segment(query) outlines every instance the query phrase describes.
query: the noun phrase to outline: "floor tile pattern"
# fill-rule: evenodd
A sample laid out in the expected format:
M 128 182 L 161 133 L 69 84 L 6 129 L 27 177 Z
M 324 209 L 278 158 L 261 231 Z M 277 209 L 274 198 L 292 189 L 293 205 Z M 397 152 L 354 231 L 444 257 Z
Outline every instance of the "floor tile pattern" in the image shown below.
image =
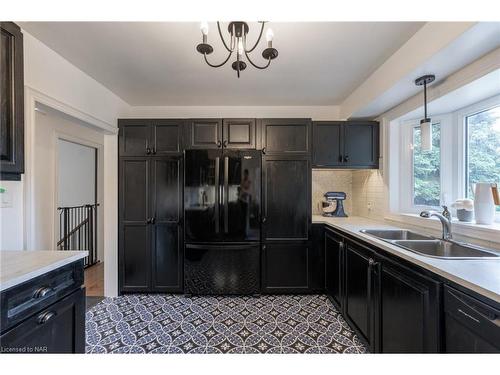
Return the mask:
M 126 295 L 115 298 L 107 298 L 88 310 L 86 314 L 86 353 L 367 353 L 366 349 L 325 295 L 266 295 L 258 297 L 209 296 L 187 297 L 180 295 Z

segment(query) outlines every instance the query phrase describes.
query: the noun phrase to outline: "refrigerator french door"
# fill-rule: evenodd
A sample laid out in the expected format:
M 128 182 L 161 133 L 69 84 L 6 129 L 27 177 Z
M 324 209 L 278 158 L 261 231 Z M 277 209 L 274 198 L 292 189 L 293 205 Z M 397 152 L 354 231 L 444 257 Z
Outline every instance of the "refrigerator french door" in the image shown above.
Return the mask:
M 261 152 L 254 150 L 187 150 L 185 154 L 185 183 L 184 190 L 185 230 L 185 292 L 191 294 L 251 294 L 258 293 L 260 289 L 260 227 L 261 205 Z

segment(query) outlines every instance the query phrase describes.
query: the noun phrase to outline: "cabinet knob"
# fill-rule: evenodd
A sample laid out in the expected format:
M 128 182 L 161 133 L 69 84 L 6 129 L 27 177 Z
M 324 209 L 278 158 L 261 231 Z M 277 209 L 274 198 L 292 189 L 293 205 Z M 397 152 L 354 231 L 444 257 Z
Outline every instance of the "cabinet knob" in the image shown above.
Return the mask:
M 262 153 L 265 154 L 266 154 L 266 147 L 262 148 Z
M 151 148 L 147 147 L 146 150 L 146 154 L 149 155 L 151 154 Z
M 156 149 L 153 147 L 151 151 L 153 155 L 156 154 Z
M 344 157 L 344 162 L 349 162 L 349 157 L 350 156 L 346 155 Z
M 376 262 L 373 258 L 370 258 L 369 261 L 369 265 L 373 267 L 374 266 L 378 265 L 380 263 Z
M 217 146 L 219 149 L 222 145 L 222 142 L 220 141 L 221 140 L 217 141 Z
M 42 298 L 44 297 L 53 290 L 52 288 L 48 287 L 40 287 L 34 292 L 33 297 L 34 298 Z
M 155 224 L 155 218 L 154 217 L 150 219 L 150 223 L 153 224 Z
M 47 312 L 40 314 L 38 318 L 38 324 L 44 324 L 46 323 L 55 316 L 56 316 L 56 313 L 54 312 Z
M 267 219 L 268 218 L 264 217 L 262 219 L 262 223 L 266 223 Z
M 341 155 L 339 155 L 339 160 L 338 158 L 339 162 L 343 162 L 343 156 Z
M 227 148 L 228 144 L 227 140 L 224 140 L 223 145 L 224 148 Z

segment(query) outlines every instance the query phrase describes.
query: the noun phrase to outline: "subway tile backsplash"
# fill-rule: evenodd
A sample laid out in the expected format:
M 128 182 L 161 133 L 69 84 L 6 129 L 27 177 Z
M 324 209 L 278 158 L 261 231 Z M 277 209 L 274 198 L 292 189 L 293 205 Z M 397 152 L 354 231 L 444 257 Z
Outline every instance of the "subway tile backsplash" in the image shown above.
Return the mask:
M 312 210 L 313 214 L 322 214 L 321 203 L 324 198 L 323 194 L 328 191 L 342 191 L 347 194 L 347 198 L 345 202 L 346 213 L 350 216 L 360 216 L 377 219 L 382 219 L 384 214 L 385 202 L 385 193 L 382 176 L 378 170 L 327 170 L 313 169 L 312 174 Z

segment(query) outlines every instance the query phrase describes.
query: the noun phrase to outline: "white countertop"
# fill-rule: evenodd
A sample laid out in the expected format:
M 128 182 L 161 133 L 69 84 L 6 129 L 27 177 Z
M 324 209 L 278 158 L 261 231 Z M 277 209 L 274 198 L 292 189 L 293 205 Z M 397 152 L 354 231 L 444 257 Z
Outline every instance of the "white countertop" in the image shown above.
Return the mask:
M 324 217 L 320 215 L 313 215 L 312 220 L 313 223 L 322 223 L 345 232 L 366 242 L 417 265 L 478 293 L 490 299 L 500 303 L 500 259 L 489 259 L 483 260 L 479 259 L 465 260 L 442 259 L 423 256 L 410 251 L 406 250 L 374 237 L 360 232 L 361 229 L 377 229 L 398 228 L 383 222 L 361 217 L 336 218 Z
M 88 256 L 88 251 L 52 251 L 0 251 L 0 291 L 2 291 L 68 264 Z

